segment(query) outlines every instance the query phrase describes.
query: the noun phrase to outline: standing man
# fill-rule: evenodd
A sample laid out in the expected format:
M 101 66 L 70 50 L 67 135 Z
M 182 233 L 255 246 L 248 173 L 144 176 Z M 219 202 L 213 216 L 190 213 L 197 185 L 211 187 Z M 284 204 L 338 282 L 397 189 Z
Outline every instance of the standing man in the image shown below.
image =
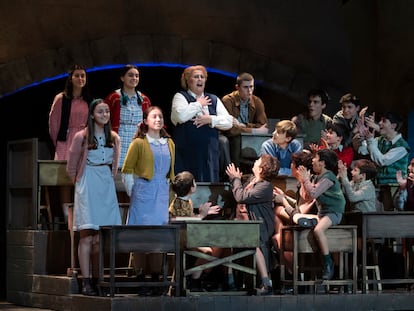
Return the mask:
M 327 106 L 329 101 L 329 96 L 325 91 L 317 89 L 313 89 L 308 92 L 307 99 L 308 100 L 306 113 L 297 115 L 292 118 L 292 120 L 296 125 L 298 130 L 298 134 L 303 135 L 304 139 L 303 148 L 308 150 L 310 144 L 315 144 L 319 145 L 322 134 L 322 132 L 326 130 L 328 125 L 332 122 L 332 118 L 327 115 L 323 113 Z
M 253 94 L 254 88 L 254 77 L 248 73 L 240 73 L 237 78 L 235 88 L 236 90 L 226 95 L 222 99 L 222 101 L 227 110 L 233 117 L 233 127 L 229 130 L 221 132 L 228 138 L 229 143 L 231 160 L 236 166 L 240 166 L 240 146 L 241 142 L 240 134 L 243 133 L 264 134 L 268 134 L 267 121 L 264 104 L 261 99 Z

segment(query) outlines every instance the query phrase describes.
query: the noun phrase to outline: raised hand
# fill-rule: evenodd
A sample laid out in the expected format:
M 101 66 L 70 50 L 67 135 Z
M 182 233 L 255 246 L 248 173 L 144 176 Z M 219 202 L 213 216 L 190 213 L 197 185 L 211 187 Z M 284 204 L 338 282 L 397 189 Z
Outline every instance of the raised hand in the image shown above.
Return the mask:
M 407 180 L 408 179 L 403 178 L 402 171 L 400 170 L 399 169 L 396 173 L 396 178 L 399 185 L 401 189 L 405 189 L 406 188 Z
M 341 178 L 346 178 L 347 176 L 347 167 L 345 163 L 341 160 L 338 160 L 338 177 Z
M 310 170 L 307 170 L 307 168 L 301 165 L 300 165 L 297 170 L 298 176 L 298 180 L 303 183 L 304 182 L 308 180 L 310 180 L 311 175 Z
M 240 178 L 242 177 L 242 173 L 237 166 L 236 168 L 234 164 L 235 163 L 231 163 L 227 166 L 226 171 L 226 173 L 229 177 L 231 179 L 236 178 Z

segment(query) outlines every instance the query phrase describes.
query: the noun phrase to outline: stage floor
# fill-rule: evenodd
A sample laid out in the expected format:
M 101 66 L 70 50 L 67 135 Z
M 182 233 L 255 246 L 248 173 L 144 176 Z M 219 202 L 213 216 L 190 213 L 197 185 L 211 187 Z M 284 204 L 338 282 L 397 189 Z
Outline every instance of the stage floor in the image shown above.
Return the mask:
M 261 311 L 270 310 L 274 311 L 307 310 L 351 310 L 356 311 L 361 310 L 414 310 L 414 292 L 406 290 L 406 287 L 388 289 L 384 288 L 382 292 L 371 290 L 366 294 L 359 293 L 355 294 L 334 292 L 313 294 L 257 296 L 248 296 L 226 295 L 225 291 L 219 295 L 204 293 L 200 296 L 195 295 L 184 297 L 156 296 L 144 297 L 129 293 L 124 294 L 118 293 L 113 297 L 90 297 L 72 293 L 68 290 L 73 288 L 74 278 L 47 276 L 40 276 L 35 280 L 32 293 L 11 293 L 7 298 L 10 304 L 5 304 L 6 309 L 10 306 L 10 310 L 27 310 L 25 306 L 40 308 L 44 310 L 60 310 L 87 311 L 98 310 L 102 311 L 135 310 L 180 311 L 217 311 L 226 310 Z

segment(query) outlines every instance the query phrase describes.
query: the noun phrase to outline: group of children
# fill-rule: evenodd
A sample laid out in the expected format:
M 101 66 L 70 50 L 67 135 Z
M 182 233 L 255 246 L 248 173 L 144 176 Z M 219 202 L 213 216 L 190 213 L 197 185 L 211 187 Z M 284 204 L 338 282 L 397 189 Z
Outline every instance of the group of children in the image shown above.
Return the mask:
M 375 210 L 376 202 L 374 178 L 378 176 L 386 188 L 391 174 L 399 185 L 399 202 L 413 203 L 413 162 L 408 179 L 402 171 L 409 149 L 398 131 L 402 123 L 392 114 L 386 114 L 377 125 L 374 114 L 366 117 L 364 109 L 347 132 L 340 123 L 329 122 L 329 117 L 321 115 L 326 99 L 326 94 L 314 91 L 309 94 L 309 115 L 277 122 L 272 139 L 263 143 L 260 157 L 254 163 L 251 176 L 246 182 L 242 182 L 243 172 L 231 162 L 224 171 L 228 177 L 238 210 L 245 209 L 249 219 L 263 220 L 260 226 L 260 245 L 256 252 L 257 267 L 262 281 L 259 293 L 270 294 L 274 291 L 269 275 L 271 240 L 277 249 L 280 241 L 280 229 L 283 224 L 293 223 L 312 228 L 323 256 L 323 279 L 332 279 L 334 269 L 325 232 L 331 226 L 341 223 L 347 200 L 352 208 L 365 212 Z M 53 124 L 53 115 L 62 116 L 78 107 L 85 108 L 86 95 L 82 96 L 86 78 L 84 67 L 75 67 L 68 79 L 71 104 L 67 104 L 63 94 L 56 98 L 51 111 L 51 122 L 56 151 L 63 150 L 61 159 L 67 159 L 67 171 L 75 185 L 73 230 L 81 232 L 78 253 L 83 279 L 82 294 L 97 295 L 98 235 L 99 226 L 120 224 L 114 179 L 120 166 L 122 178 L 130 203 L 127 225 L 164 225 L 176 216 L 195 216 L 190 196 L 196 191 L 196 181 L 193 174 L 187 171 L 175 172 L 175 143 L 166 130 L 162 109 L 151 105 L 143 94 L 135 90 L 139 79 L 139 73 L 136 67 L 129 65 L 121 79 L 126 86 L 106 99 L 96 99 L 90 103 L 86 120 L 86 128 L 76 131 L 69 137 L 65 136 L 73 126 L 73 120 L 65 118 Z M 130 143 L 125 144 L 120 137 L 125 129 L 118 128 L 118 133 L 112 130 L 110 121 L 114 115 L 121 119 L 127 113 L 124 101 L 137 103 L 142 117 Z M 157 279 L 161 271 L 160 256 L 136 253 L 134 257 L 136 269 Z M 276 174 L 293 175 L 298 181 L 299 187 L 295 200 L 272 185 L 272 179 Z M 220 207 L 207 202 L 198 208 L 200 217 L 220 213 Z M 342 101 L 343 113 L 336 118 L 350 125 L 346 112 L 351 104 L 356 105 L 355 97 L 347 98 Z M 353 159 L 354 148 L 349 145 L 351 133 L 360 142 L 357 153 L 369 155 L 370 159 Z M 320 135 L 316 142 L 309 134 L 302 145 L 296 138 L 299 129 L 313 135 L 319 130 Z M 192 275 L 194 288 L 199 288 L 200 272 Z M 221 250 L 206 248 L 203 252 L 218 256 Z M 176 196 L 171 203 L 169 196 L 170 180 Z M 148 262 L 151 271 L 145 271 Z M 377 130 L 381 136 L 374 137 Z M 124 94 L 130 88 L 130 94 Z M 404 204 L 399 203 L 400 210 Z

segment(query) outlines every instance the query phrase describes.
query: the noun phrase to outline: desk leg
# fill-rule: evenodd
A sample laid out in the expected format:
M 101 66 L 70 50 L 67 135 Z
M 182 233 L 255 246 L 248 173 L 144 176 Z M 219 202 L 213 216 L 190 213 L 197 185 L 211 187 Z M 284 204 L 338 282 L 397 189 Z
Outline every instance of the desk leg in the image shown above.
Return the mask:
M 364 293 L 364 295 L 367 291 L 367 268 L 366 270 L 367 264 L 367 245 L 366 236 L 364 233 L 362 236 L 362 293 Z
M 104 240 L 102 232 L 100 230 L 99 235 L 99 242 L 100 240 L 99 247 L 99 272 L 98 287 L 98 291 L 100 296 L 103 296 L 103 291 L 101 286 L 99 286 L 100 284 L 104 282 Z
M 298 286 L 297 284 L 298 278 L 298 234 L 297 230 L 293 230 L 293 294 L 296 295 L 298 294 Z
M 115 244 L 115 235 L 113 231 L 111 231 L 110 236 L 110 296 L 113 297 L 114 297 L 115 291 L 115 252 L 114 248 Z
M 68 229 L 70 233 L 70 241 L 71 265 L 67 272 L 67 276 L 76 276 L 77 272 L 75 270 L 75 260 L 76 262 L 75 255 L 75 241 L 73 227 L 73 205 L 71 205 L 68 209 Z

